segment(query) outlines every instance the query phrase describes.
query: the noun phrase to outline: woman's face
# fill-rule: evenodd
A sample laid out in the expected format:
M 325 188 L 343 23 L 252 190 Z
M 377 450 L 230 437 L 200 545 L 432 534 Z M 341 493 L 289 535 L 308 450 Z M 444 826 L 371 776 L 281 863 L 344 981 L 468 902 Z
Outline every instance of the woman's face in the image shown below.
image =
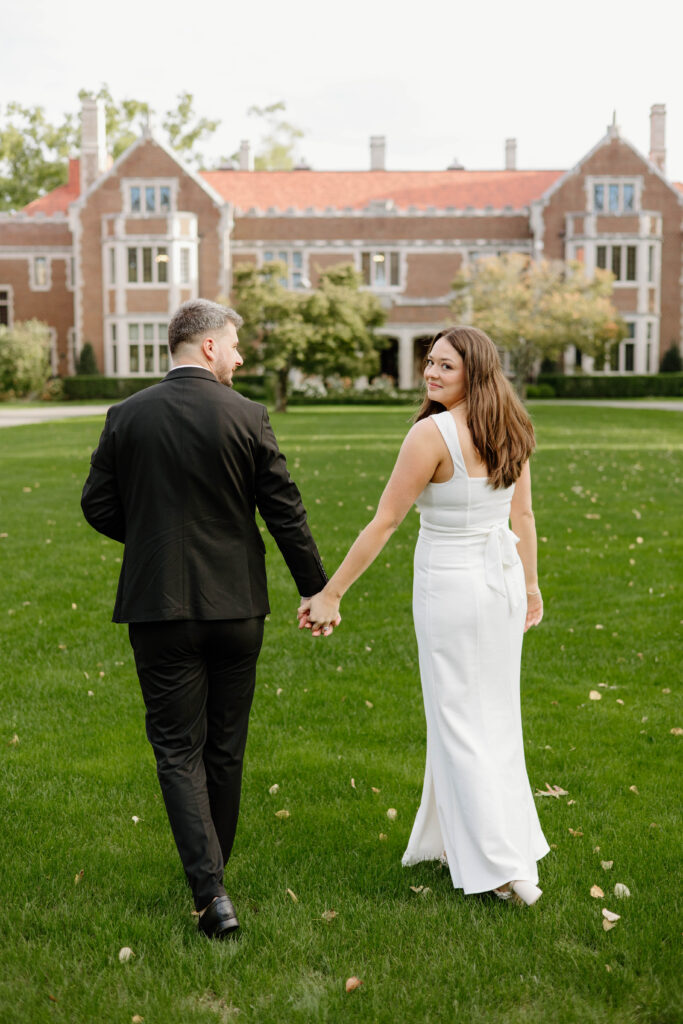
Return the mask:
M 445 338 L 439 338 L 430 351 L 424 371 L 424 377 L 427 384 L 428 397 L 449 409 L 465 398 L 466 392 L 465 370 L 462 358 Z

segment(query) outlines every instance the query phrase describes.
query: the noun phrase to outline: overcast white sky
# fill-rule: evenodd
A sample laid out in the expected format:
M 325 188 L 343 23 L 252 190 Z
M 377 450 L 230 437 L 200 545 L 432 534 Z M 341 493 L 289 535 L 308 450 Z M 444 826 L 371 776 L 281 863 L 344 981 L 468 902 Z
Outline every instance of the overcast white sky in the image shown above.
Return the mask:
M 564 4 L 545 0 L 417 0 L 408 4 L 397 0 L 257 0 L 237 2 L 118 0 L 103 5 L 87 0 L 3 0 L 3 56 L 0 66 L 0 108 L 11 100 L 44 106 L 52 119 L 78 107 L 77 90 L 108 83 L 116 98 L 147 99 L 159 112 L 169 108 L 180 91 L 193 92 L 198 113 L 222 120 L 214 142 L 204 150 L 215 157 L 235 152 L 242 137 L 257 141 L 257 123 L 246 116 L 248 106 L 286 100 L 288 118 L 306 132 L 299 151 L 316 170 L 368 168 L 370 134 L 386 134 L 388 169 L 444 169 L 456 156 L 468 169 L 497 169 L 504 165 L 504 138 L 517 137 L 519 168 L 570 168 L 602 137 L 615 109 L 622 134 L 647 155 L 649 151 L 649 110 L 652 103 L 667 104 L 667 174 L 674 180 L 683 180 L 683 73 L 680 47 L 683 27 L 682 7 L 669 1 L 579 0 Z

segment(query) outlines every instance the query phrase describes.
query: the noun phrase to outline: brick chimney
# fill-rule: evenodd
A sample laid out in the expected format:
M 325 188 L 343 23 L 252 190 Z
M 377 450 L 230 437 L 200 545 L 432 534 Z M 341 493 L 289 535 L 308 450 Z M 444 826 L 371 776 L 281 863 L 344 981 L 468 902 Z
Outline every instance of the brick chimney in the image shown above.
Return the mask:
M 505 170 L 516 170 L 517 154 L 517 142 L 516 138 L 507 138 L 505 141 Z
M 108 159 L 106 146 L 105 109 L 103 100 L 88 99 L 82 100 L 81 115 L 81 172 L 80 176 L 81 194 L 85 193 L 88 189 L 108 168 Z
M 386 136 L 370 136 L 370 170 L 385 170 L 386 146 Z
M 249 140 L 242 140 L 240 144 L 239 155 L 239 169 L 250 171 L 254 169 L 253 158 Z
M 662 173 L 666 174 L 666 108 L 665 104 L 655 104 L 651 106 L 650 115 L 650 152 L 649 157 L 651 162 L 655 164 Z

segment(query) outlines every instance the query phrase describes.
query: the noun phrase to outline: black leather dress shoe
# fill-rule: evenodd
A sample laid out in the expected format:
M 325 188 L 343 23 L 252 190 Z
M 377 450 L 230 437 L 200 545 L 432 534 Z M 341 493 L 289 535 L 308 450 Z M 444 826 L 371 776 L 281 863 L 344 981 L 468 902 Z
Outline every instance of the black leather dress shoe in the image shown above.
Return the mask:
M 239 928 L 239 924 L 233 904 L 228 896 L 224 895 L 215 900 L 200 917 L 198 923 L 198 929 L 211 939 L 222 939 L 235 937 Z

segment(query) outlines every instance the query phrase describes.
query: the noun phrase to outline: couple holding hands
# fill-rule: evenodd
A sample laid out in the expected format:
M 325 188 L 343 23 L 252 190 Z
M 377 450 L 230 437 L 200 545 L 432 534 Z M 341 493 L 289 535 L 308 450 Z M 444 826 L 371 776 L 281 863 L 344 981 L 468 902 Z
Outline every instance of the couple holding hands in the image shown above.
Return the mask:
M 482 331 L 458 326 L 436 334 L 425 364 L 426 395 L 370 523 L 362 531 L 329 581 L 308 525 L 299 491 L 289 475 L 264 408 L 231 389 L 233 370 L 242 365 L 237 332 L 243 321 L 233 310 L 200 298 L 181 305 L 168 326 L 172 368 L 162 381 L 110 408 L 83 490 L 82 511 L 93 528 L 125 545 L 113 620 L 127 623 L 146 710 L 146 727 L 170 824 L 199 916 L 199 930 L 214 940 L 236 935 L 240 923 L 222 880 L 236 831 L 249 715 L 268 605 L 264 545 L 254 515 L 257 507 L 280 549 L 300 594 L 299 627 L 325 637 L 339 624 L 341 596 L 370 565 L 415 502 L 421 514 L 415 557 L 413 608 L 427 727 L 427 753 L 423 795 L 403 860 L 406 865 L 434 858 L 447 863 L 454 887 L 529 904 L 539 899 L 537 862 L 549 849 L 541 830 L 525 768 L 520 707 L 520 664 L 523 632 L 542 621 L 542 606 L 536 571 L 536 543 L 528 459 L 535 444 L 530 420 L 502 373 L 496 347 Z

